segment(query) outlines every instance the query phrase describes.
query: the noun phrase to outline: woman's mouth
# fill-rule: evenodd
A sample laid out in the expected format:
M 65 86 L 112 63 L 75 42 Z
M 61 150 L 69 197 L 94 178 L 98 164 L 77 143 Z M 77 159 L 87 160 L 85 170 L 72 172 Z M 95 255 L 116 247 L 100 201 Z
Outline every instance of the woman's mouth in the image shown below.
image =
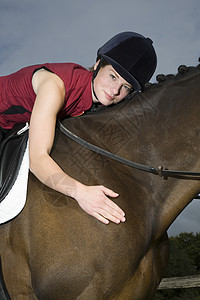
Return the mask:
M 110 95 L 106 92 L 105 91 L 106 98 L 111 101 L 115 100 L 114 99 L 114 97 Z

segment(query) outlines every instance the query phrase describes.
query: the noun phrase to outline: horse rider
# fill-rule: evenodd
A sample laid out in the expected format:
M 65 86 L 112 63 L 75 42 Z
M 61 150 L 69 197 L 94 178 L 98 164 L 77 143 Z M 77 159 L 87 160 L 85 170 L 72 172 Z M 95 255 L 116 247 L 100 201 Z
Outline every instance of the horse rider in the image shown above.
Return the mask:
M 127 31 L 118 34 L 113 37 L 101 47 L 97 52 L 96 62 L 93 67 L 93 71 L 88 70 L 77 64 L 71 63 L 48 63 L 30 66 L 23 68 L 16 72 L 7 76 L 0 76 L 0 140 L 3 139 L 4 134 L 10 131 L 16 123 L 21 123 L 30 122 L 29 133 L 29 147 L 30 169 L 33 174 L 43 183 L 52 188 L 66 195 L 74 198 L 83 210 L 105 224 L 107 224 L 111 221 L 117 224 L 121 222 L 125 222 L 125 214 L 121 208 L 112 201 L 109 197 L 115 198 L 119 194 L 102 185 L 92 186 L 87 186 L 73 178 L 62 170 L 50 156 L 51 149 L 53 144 L 57 118 L 61 119 L 71 116 L 78 116 L 91 109 L 92 105 L 100 103 L 101 105 L 108 106 L 119 103 L 133 91 L 141 91 L 152 76 L 155 70 L 157 62 L 156 55 L 152 40 L 134 32 Z

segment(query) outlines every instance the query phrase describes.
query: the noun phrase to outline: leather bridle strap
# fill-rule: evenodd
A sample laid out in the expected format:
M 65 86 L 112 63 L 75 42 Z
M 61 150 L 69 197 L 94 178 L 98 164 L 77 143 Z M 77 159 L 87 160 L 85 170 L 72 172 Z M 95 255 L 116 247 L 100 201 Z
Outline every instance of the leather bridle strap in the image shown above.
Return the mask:
M 164 179 L 168 179 L 168 177 L 172 177 L 181 179 L 200 180 L 200 172 L 181 171 L 164 169 L 161 165 L 157 169 L 150 166 L 148 166 L 141 164 L 136 163 L 107 151 L 92 144 L 84 140 L 73 133 L 65 127 L 63 125 L 59 120 L 58 122 L 58 127 L 61 131 L 65 135 L 74 141 L 78 143 L 88 149 L 96 153 L 104 156 L 123 164 L 136 169 L 157 175 L 164 178 Z

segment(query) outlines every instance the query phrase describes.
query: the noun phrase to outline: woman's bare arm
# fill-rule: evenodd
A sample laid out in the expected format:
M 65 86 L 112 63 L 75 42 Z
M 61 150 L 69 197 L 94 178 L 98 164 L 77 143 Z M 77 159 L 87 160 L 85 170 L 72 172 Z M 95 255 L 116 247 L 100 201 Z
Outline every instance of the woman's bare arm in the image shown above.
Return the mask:
M 118 194 L 103 186 L 87 186 L 79 182 L 71 177 L 63 171 L 49 155 L 54 141 L 55 130 L 57 115 L 63 105 L 65 96 L 65 89 L 64 84 L 58 76 L 45 70 L 40 70 L 34 74 L 33 80 L 32 82 L 34 90 L 37 96 L 34 105 L 30 122 L 29 141 L 30 139 L 30 168 L 31 170 L 39 180 L 55 190 L 56 190 L 77 200 L 82 209 L 102 222 L 108 224 L 109 220 L 113 222 L 118 223 L 125 221 L 124 212 L 111 200 L 106 196 L 117 197 Z

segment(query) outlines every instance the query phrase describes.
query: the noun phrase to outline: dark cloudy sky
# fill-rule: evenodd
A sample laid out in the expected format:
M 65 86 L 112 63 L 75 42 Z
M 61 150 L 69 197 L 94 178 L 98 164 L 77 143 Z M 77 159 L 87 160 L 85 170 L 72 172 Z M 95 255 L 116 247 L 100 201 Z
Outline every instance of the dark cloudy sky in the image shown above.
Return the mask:
M 200 0 L 126 0 L 121 1 L 113 0 L 31 0 L 0 0 L 0 75 L 5 75 L 15 71 L 22 67 L 36 63 L 53 62 L 75 62 L 87 67 L 91 66 L 95 61 L 97 49 L 112 36 L 119 32 L 128 30 L 135 31 L 150 37 L 154 42 L 158 57 L 158 65 L 156 73 L 175 74 L 180 64 L 197 66 L 200 53 Z M 194 200 L 169 229 L 169 234 L 174 235 L 184 231 L 189 232 L 200 232 L 200 201 Z M 154 75 L 152 82 L 156 81 Z

